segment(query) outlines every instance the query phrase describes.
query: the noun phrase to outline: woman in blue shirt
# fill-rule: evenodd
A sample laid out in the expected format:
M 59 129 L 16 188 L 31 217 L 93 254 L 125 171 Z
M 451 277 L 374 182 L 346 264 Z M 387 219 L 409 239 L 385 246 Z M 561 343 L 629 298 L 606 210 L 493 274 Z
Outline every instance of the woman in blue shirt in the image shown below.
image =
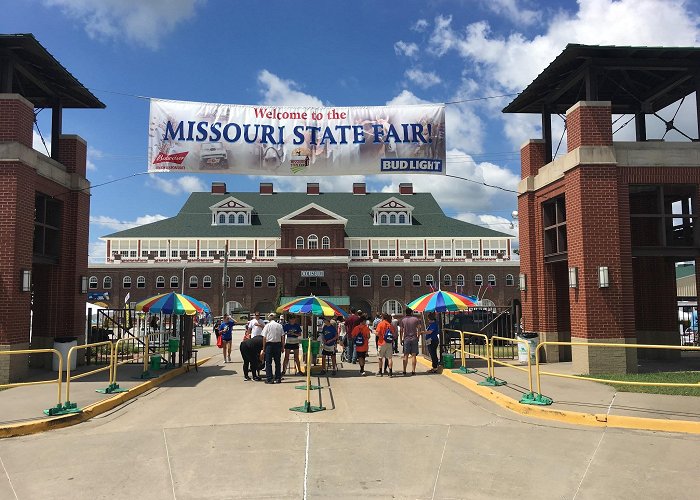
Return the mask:
M 331 323 L 331 317 L 324 317 L 324 325 L 320 337 L 322 344 L 322 373 L 325 373 L 326 369 L 326 357 L 331 355 L 332 362 L 333 374 L 335 375 L 337 371 L 337 365 L 335 353 L 338 335 L 336 326 Z
M 432 369 L 427 371 L 429 373 L 437 373 L 438 365 L 438 357 L 437 352 L 439 345 L 439 327 L 437 323 L 435 313 L 429 313 L 428 316 L 429 323 L 424 333 L 425 337 L 425 341 L 431 358 L 432 365 Z

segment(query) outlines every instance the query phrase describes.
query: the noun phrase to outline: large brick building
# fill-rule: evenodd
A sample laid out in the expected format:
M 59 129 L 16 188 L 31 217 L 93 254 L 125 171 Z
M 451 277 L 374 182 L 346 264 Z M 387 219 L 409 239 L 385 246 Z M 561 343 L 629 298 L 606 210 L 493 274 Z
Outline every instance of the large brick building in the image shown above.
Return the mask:
M 258 192 L 228 192 L 224 183 L 215 182 L 208 193 L 192 193 L 176 217 L 104 236 L 107 246 L 106 264 L 90 265 L 90 292 L 99 295 L 108 294 L 107 305 L 122 306 L 128 292 L 130 303 L 170 290 L 182 291 L 209 303 L 217 315 L 222 311 L 224 290 L 226 295 L 226 310 L 270 311 L 288 298 L 312 294 L 330 297 L 342 307 L 353 306 L 368 311 L 401 312 L 407 302 L 430 291 L 430 285 L 467 294 L 479 293 L 499 305 L 511 305 L 519 296 L 516 284 L 519 265 L 512 261 L 511 235 L 446 217 L 431 193 L 414 193 L 411 183 L 400 184 L 400 193 L 368 193 L 364 183 L 356 183 L 345 193 L 323 193 L 317 183 L 308 183 L 306 193 L 276 193 L 271 183 L 261 183 Z M 228 277 L 224 288 L 224 264 Z
M 657 112 L 699 90 L 700 49 L 686 48 L 608 47 L 569 45 L 503 112 L 542 114 L 543 140 L 529 140 L 521 149 L 522 180 L 519 187 L 521 270 L 520 280 L 525 328 L 538 332 L 543 340 L 556 341 L 631 343 L 679 345 L 674 264 L 680 261 L 697 260 L 700 250 L 696 208 L 700 202 L 700 147 L 697 129 L 692 130 L 693 142 L 670 142 L 647 139 L 647 119 L 656 120 Z M 547 361 L 573 360 L 575 373 L 636 371 L 638 357 L 678 357 L 678 351 L 575 347 L 571 350 L 550 345 L 546 350 Z M 565 113 L 568 147 L 565 155 L 552 160 L 551 115 Z M 613 115 L 632 114 L 636 133 L 634 142 L 613 142 Z M 675 130 L 688 137 L 685 131 L 677 129 L 672 119 L 665 123 L 666 131 Z
M 86 174 L 86 143 L 79 136 L 62 134 L 62 110 L 70 108 L 104 108 L 102 104 L 30 35 L 0 35 L 0 350 L 22 350 L 30 347 L 30 326 L 32 310 L 41 323 L 31 338 L 31 348 L 52 347 L 55 337 L 76 337 L 84 334 L 84 296 L 81 284 L 87 279 L 88 227 L 90 201 Z M 51 157 L 32 149 L 35 109 L 49 109 L 52 114 L 51 141 Z M 0 383 L 20 379 L 27 373 L 28 357 L 23 355 L 0 356 Z M 45 357 L 33 356 L 32 363 L 38 366 L 51 361 Z

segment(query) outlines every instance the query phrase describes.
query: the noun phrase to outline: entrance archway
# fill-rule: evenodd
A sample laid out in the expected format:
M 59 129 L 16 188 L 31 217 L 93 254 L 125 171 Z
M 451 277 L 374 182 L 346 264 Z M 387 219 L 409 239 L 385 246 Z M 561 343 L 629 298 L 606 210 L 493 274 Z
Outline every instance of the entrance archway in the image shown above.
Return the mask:
M 381 311 L 392 315 L 402 315 L 404 312 L 404 305 L 400 300 L 389 299 L 383 303 Z
M 245 310 L 244 309 L 244 307 L 240 302 L 236 301 L 228 301 L 226 304 L 225 311 L 229 314 Z

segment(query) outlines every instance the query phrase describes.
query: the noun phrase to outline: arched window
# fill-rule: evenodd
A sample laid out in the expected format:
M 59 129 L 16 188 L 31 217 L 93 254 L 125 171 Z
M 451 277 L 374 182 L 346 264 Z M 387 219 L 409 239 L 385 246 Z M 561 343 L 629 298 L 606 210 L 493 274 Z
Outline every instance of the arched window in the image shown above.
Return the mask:
M 171 276 L 170 281 L 170 288 L 178 288 L 179 286 L 179 280 L 177 276 Z
M 355 275 L 351 275 L 349 279 L 349 283 L 350 287 L 357 287 L 358 285 L 358 277 Z
M 370 287 L 371 285 L 371 276 L 369 275 L 364 275 L 363 278 L 363 287 Z
M 127 289 L 131 288 L 132 281 L 130 276 L 126 276 L 124 277 L 123 278 L 123 288 Z
M 380 217 L 380 223 L 383 224 L 387 224 L 387 215 L 385 214 L 381 214 Z
M 146 281 L 144 276 L 139 276 L 137 279 L 137 288 L 145 288 L 145 285 Z
M 243 288 L 244 286 L 244 280 L 243 276 L 239 275 L 237 275 L 235 279 L 235 287 L 238 288 Z
M 444 286 L 451 286 L 452 284 L 452 278 L 450 274 L 445 274 L 443 278 L 443 282 Z
M 231 280 L 230 276 L 227 275 L 225 279 L 225 284 L 226 288 L 230 288 L 231 284 Z
M 156 288 L 164 288 L 165 286 L 165 278 L 162 276 L 158 276 L 156 280 Z
M 434 278 L 432 274 L 428 274 L 427 276 L 426 274 L 425 282 L 427 286 L 433 286 L 434 284 Z
M 394 276 L 394 286 L 397 287 L 401 287 L 402 285 L 402 276 L 398 274 Z
M 231 224 L 235 224 L 236 221 L 235 214 L 232 213 L 228 215 L 228 223 Z
M 396 224 L 397 220 L 396 214 L 392 213 L 389 218 L 389 223 L 392 224 Z
M 296 238 L 296 248 L 299 249 L 303 249 L 304 247 L 304 238 L 300 236 Z
M 318 249 L 318 237 L 314 234 L 312 234 L 308 236 L 308 243 L 307 248 L 310 249 Z
M 89 279 L 89 289 L 97 289 L 98 287 L 98 278 L 95 276 L 91 276 Z
M 474 280 L 475 286 L 479 287 L 482 286 L 483 282 L 483 276 L 480 274 L 476 274 L 474 278 Z
M 197 288 L 198 286 L 198 277 L 196 276 L 190 276 L 189 281 L 189 288 Z
M 324 236 L 322 239 L 322 249 L 330 249 L 330 239 L 328 236 Z
M 399 224 L 406 224 L 406 216 L 404 213 L 400 213 L 398 218 Z
M 489 274 L 487 278 L 489 286 L 494 287 L 492 286 L 496 286 L 496 278 L 494 274 Z
M 511 274 L 507 274 L 505 277 L 505 285 L 508 286 L 514 286 L 514 276 Z
M 112 278 L 108 276 L 107 276 L 103 278 L 103 288 L 106 289 L 111 289 L 112 285 Z
M 207 275 L 203 277 L 203 281 L 202 282 L 203 288 L 211 288 L 212 282 L 211 276 Z
M 412 277 L 412 282 L 413 286 L 417 286 L 415 287 L 421 286 L 421 279 L 420 275 L 416 274 L 415 273 Z
M 267 283 L 268 287 L 275 287 L 276 285 L 276 277 L 273 275 L 269 275 L 267 279 Z
M 465 280 L 464 275 L 460 274 L 458 274 L 456 280 L 456 285 L 462 287 L 465 285 Z
M 388 287 L 389 285 L 389 276 L 387 275 L 382 275 L 380 279 L 380 285 L 383 287 Z
M 245 215 L 241 213 L 238 216 L 238 224 L 245 224 Z
M 219 215 L 219 224 L 226 224 L 226 214 L 223 214 L 223 213 Z
M 390 299 L 385 302 L 382 306 L 382 312 L 394 315 L 401 315 L 403 312 L 403 307 L 402 303 L 396 300 Z
M 261 287 L 262 287 L 263 281 L 262 276 L 258 275 L 257 274 L 254 278 L 254 287 L 258 288 Z

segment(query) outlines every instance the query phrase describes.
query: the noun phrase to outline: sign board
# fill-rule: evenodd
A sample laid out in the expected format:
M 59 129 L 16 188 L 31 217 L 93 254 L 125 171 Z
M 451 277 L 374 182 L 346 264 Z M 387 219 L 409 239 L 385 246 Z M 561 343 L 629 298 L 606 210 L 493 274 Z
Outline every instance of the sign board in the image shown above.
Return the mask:
M 88 295 L 88 301 L 108 301 L 109 299 L 109 292 L 89 292 Z
M 315 271 L 306 270 L 302 270 L 301 273 L 301 277 L 324 277 L 324 272 L 323 270 Z
M 407 105 L 401 106 L 331 107 L 247 106 L 150 99 L 148 172 L 213 172 L 271 176 L 310 175 L 370 175 L 383 173 L 396 174 L 445 174 L 445 109 L 443 104 Z

